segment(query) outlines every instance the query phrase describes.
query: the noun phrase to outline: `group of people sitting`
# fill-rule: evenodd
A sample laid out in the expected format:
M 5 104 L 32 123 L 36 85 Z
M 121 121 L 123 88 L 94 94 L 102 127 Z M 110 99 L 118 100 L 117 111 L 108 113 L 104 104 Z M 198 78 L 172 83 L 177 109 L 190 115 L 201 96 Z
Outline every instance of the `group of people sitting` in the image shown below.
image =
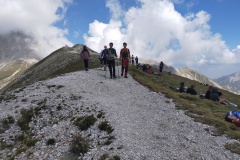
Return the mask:
M 185 92 L 185 83 L 183 82 L 180 83 L 179 91 L 180 93 L 184 93 L 193 95 L 197 95 L 197 93 L 195 89 L 195 85 L 192 85 L 188 88 L 187 89 Z
M 218 89 L 217 87 L 209 86 L 209 87 L 205 94 L 201 95 L 200 94 L 200 98 L 208 99 L 213 101 L 218 102 L 222 104 L 227 105 L 234 107 L 237 107 L 237 105 L 229 101 L 225 98 L 222 97 L 222 93 L 218 91 Z M 240 112 L 235 110 L 231 111 L 230 111 L 226 114 L 225 119 L 226 121 L 231 122 L 235 124 L 236 124 L 236 126 L 240 127 Z M 193 95 L 197 95 L 197 93 L 195 89 L 194 90 L 195 86 L 193 85 L 191 85 L 185 92 L 185 87 L 184 82 L 181 82 L 180 84 L 179 91 L 180 93 L 184 93 Z
M 209 86 L 209 87 L 205 94 L 200 95 L 199 94 L 200 98 L 208 99 L 216 102 L 220 102 L 220 103 L 225 105 L 229 105 L 233 107 L 237 107 L 237 105 L 229 101 L 225 98 L 222 97 L 222 92 L 219 92 L 217 87 Z M 181 82 L 180 84 L 179 91 L 180 93 L 184 93 L 193 95 L 197 95 L 197 93 L 195 89 L 195 85 L 191 85 L 185 92 L 185 87 L 184 82 Z
M 138 63 L 138 65 L 136 66 L 139 70 L 140 69 L 144 72 L 145 72 L 149 74 L 153 74 L 157 76 L 159 76 L 163 75 L 155 71 L 154 70 L 152 66 L 148 64 L 142 64 Z

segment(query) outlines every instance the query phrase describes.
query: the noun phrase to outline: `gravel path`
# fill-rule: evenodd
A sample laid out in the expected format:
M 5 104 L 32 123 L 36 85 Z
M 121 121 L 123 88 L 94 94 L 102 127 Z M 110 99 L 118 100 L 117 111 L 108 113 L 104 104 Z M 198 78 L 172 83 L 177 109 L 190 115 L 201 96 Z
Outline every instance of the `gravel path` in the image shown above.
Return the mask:
M 166 98 L 163 94 L 154 92 L 136 82 L 130 75 L 128 79 L 122 77 L 115 79 L 110 79 L 108 71 L 106 80 L 104 71 L 97 69 L 92 69 L 87 72 L 83 71 L 74 72 L 34 84 L 25 88 L 22 92 L 17 93 L 18 97 L 28 98 L 28 102 L 37 101 L 48 97 L 46 106 L 55 106 L 65 98 L 66 108 L 59 111 L 55 111 L 51 108 L 53 114 L 63 120 L 58 123 L 53 125 L 45 122 L 53 118 L 47 114 L 48 110 L 42 112 L 44 116 L 31 125 L 34 129 L 34 133 L 39 137 L 43 137 L 43 140 L 38 142 L 31 150 L 32 154 L 32 159 L 47 159 L 52 160 L 59 159 L 68 151 L 69 147 L 68 143 L 74 134 L 78 132 L 76 127 L 69 120 L 81 106 L 94 106 L 98 111 L 101 110 L 105 113 L 105 117 L 111 124 L 114 129 L 112 133 L 116 138 L 109 146 L 96 147 L 92 149 L 84 156 L 83 160 L 99 159 L 99 157 L 105 153 L 109 153 L 112 155 L 119 155 L 122 160 L 184 160 L 188 159 L 193 160 L 240 160 L 240 155 L 232 153 L 224 148 L 224 144 L 235 141 L 222 136 L 215 137 L 205 130 L 210 126 L 195 122 L 180 110 L 176 110 L 175 105 L 171 99 Z M 9 114 L 16 114 L 14 106 L 28 107 L 27 103 L 20 99 L 1 103 L 0 113 L 3 117 Z M 47 139 L 55 136 L 58 143 L 54 146 L 48 147 L 45 143 Z M 16 126 L 0 136 L 7 139 L 11 132 L 19 132 L 19 128 Z M 49 89 L 50 85 L 65 86 L 57 90 Z M 72 95 L 82 96 L 80 100 L 70 101 Z M 99 131 L 92 130 L 91 137 L 95 137 L 99 136 Z M 17 159 L 27 159 L 25 154 L 20 154 Z
M 109 79 L 107 74 L 107 79 L 105 80 L 103 71 L 91 70 L 88 72 L 78 72 L 73 75 L 68 87 L 75 92 L 85 92 L 84 96 L 90 100 L 100 103 L 107 115 L 107 117 L 115 129 L 116 141 L 112 144 L 116 146 L 120 145 L 124 147 L 117 153 L 123 160 L 141 160 L 174 159 L 178 160 L 195 159 L 223 160 L 228 159 L 240 159 L 240 156 L 232 153 L 224 148 L 224 144 L 231 141 L 224 137 L 215 137 L 205 131 L 208 126 L 195 122 L 181 111 L 175 109 L 174 103 L 169 99 L 165 98 L 163 94 L 153 92 L 136 82 L 130 75 L 127 79 L 122 77 L 115 79 Z M 78 85 L 78 89 L 70 84 L 77 83 Z

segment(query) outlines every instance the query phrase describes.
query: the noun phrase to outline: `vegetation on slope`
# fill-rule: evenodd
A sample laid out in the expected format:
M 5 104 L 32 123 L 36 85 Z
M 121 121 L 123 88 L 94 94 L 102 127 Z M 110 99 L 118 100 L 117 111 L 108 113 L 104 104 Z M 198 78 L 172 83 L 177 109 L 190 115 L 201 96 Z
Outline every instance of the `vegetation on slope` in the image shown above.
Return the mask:
M 214 126 L 210 132 L 215 136 L 224 135 L 234 139 L 240 140 L 240 128 L 236 126 L 232 123 L 225 121 L 225 116 L 228 111 L 235 110 L 240 110 L 239 106 L 240 102 L 239 96 L 232 93 L 224 90 L 220 90 L 223 94 L 229 101 L 235 103 L 239 107 L 235 108 L 205 99 L 202 99 L 197 96 L 190 95 L 181 93 L 179 93 L 177 89 L 181 82 L 185 82 L 185 85 L 188 86 L 195 84 L 195 88 L 198 94 L 203 94 L 208 90 L 208 86 L 206 86 L 196 81 L 191 80 L 183 77 L 172 74 L 168 74 L 167 72 L 163 72 L 162 76 L 157 76 L 152 74 L 148 74 L 139 69 L 135 67 L 131 66 L 130 69 L 130 73 L 136 81 L 137 80 L 140 84 L 148 87 L 150 90 L 163 93 L 167 97 L 173 99 L 176 105 L 176 108 L 179 109 L 184 110 L 186 115 L 192 117 L 195 121 L 203 123 L 209 125 Z M 233 152 L 240 154 L 240 145 L 235 145 L 233 149 L 229 144 L 225 147 Z M 236 150 L 236 146 L 239 148 Z

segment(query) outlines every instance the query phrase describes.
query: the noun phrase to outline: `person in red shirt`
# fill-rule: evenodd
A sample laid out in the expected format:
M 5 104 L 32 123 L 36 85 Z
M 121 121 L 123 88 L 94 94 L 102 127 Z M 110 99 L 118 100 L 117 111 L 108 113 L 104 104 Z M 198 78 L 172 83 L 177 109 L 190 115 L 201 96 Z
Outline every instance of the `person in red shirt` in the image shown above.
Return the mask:
M 233 114 L 229 116 L 227 116 L 228 121 L 230 121 L 236 125 L 236 126 L 240 127 L 240 119 L 234 115 Z
M 123 47 L 120 52 L 120 58 L 122 62 L 122 70 L 121 75 L 122 77 L 125 70 L 125 72 L 124 77 L 127 78 L 128 78 L 127 76 L 128 72 L 128 68 L 130 57 L 130 52 L 128 48 L 126 48 L 127 44 L 125 41 L 123 44 Z

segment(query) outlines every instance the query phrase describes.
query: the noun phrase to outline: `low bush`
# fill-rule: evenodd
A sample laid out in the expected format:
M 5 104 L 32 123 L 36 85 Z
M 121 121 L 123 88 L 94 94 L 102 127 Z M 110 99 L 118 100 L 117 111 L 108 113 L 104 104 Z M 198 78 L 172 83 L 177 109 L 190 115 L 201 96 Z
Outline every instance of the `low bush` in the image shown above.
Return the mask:
M 98 127 L 101 131 L 106 131 L 109 135 L 109 133 L 113 132 L 114 129 L 109 125 L 107 121 L 104 121 L 100 123 Z
M 84 154 L 88 152 L 89 148 L 89 140 L 87 138 L 83 138 L 81 135 L 78 135 L 74 136 L 70 144 L 70 151 L 75 154 L 77 155 L 82 154 Z
M 94 125 L 97 120 L 93 115 L 89 115 L 91 116 L 78 117 L 74 122 L 75 125 L 78 126 L 79 129 L 82 130 L 86 130 L 92 126 L 93 125 Z

